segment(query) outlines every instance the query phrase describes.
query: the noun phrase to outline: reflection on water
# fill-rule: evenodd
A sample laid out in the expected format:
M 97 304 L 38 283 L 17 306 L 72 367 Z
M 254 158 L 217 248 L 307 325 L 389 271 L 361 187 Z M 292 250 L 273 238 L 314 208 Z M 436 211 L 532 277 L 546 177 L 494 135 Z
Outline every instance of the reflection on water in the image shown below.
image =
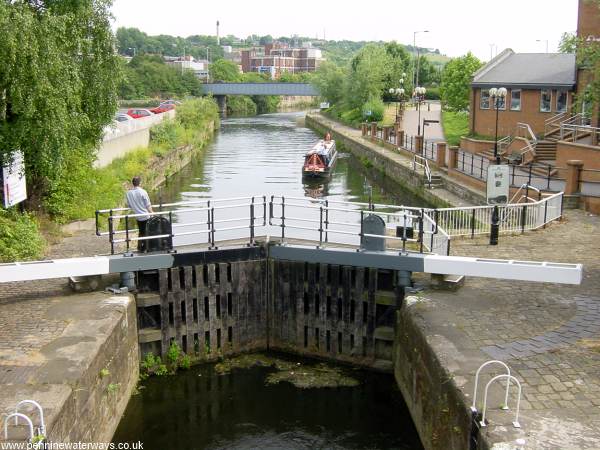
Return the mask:
M 163 201 L 191 201 L 248 196 L 277 195 L 289 198 L 297 197 L 328 200 L 367 202 L 372 191 L 373 202 L 411 206 L 427 206 L 413 196 L 372 169 L 365 169 L 358 160 L 348 153 L 340 152 L 332 175 L 326 180 L 303 179 L 301 170 L 305 154 L 321 137 L 303 125 L 304 113 L 292 112 L 223 120 L 220 131 L 201 157 L 172 178 L 161 194 Z M 177 213 L 178 222 L 196 222 L 206 220 L 207 213 L 203 211 L 184 212 Z M 176 245 L 207 241 L 206 234 L 175 238 Z M 306 208 L 286 209 L 288 215 L 307 217 L 311 214 Z M 227 239 L 241 236 L 242 231 L 217 233 L 216 239 Z M 217 219 L 227 220 L 237 216 L 233 211 L 219 210 Z M 358 215 L 346 214 L 339 219 L 357 222 Z M 279 231 L 275 228 L 256 233 L 276 235 Z M 232 227 L 248 225 L 246 220 L 227 224 Z M 191 232 L 193 227 L 179 227 L 176 232 Z M 317 234 L 308 232 L 303 237 L 314 239 Z M 312 210 L 311 218 L 316 218 L 316 210 Z
M 287 383 L 266 386 L 264 377 L 272 369 L 258 368 L 235 370 L 227 375 L 216 375 L 211 365 L 203 365 L 173 377 L 154 378 L 145 382 L 140 394 L 132 397 L 114 438 L 114 442 L 130 442 L 143 441 L 145 449 L 167 450 L 218 449 L 311 449 L 316 448 L 339 449 L 403 449 L 418 450 L 422 448 L 403 401 L 391 375 L 352 370 L 352 377 L 360 379 L 362 384 L 354 388 L 320 389 L 299 389 Z

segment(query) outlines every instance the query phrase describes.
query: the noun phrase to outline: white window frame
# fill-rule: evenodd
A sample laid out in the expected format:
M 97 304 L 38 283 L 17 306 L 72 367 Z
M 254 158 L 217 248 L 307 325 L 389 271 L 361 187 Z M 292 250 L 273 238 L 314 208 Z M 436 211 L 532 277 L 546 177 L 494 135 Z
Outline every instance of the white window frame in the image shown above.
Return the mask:
M 493 106 L 495 110 L 498 103 L 498 110 L 502 110 L 505 111 L 506 109 L 506 103 L 507 97 L 506 97 L 503 99 L 499 97 L 496 97 L 494 100 L 494 104 Z M 500 102 L 501 100 L 502 104 L 500 106 Z
M 568 111 L 569 103 L 569 92 L 566 90 L 557 90 L 556 93 L 556 102 L 555 106 L 557 114 L 558 113 L 562 113 Z M 560 96 L 563 92 L 564 93 L 566 97 L 565 102 L 565 106 L 563 110 L 559 109 L 559 105 L 558 103 Z
M 521 111 L 522 107 L 522 89 L 511 89 L 510 102 L 510 110 L 513 111 Z M 519 94 L 518 98 L 519 100 L 518 107 L 516 108 L 513 107 L 513 96 L 514 92 Z
M 553 89 L 541 89 L 540 92 L 540 112 L 547 113 L 552 111 Z M 545 111 L 542 107 L 543 103 L 543 93 L 546 92 L 550 92 L 549 109 Z
M 491 97 L 489 94 L 489 89 L 480 89 L 480 105 L 479 105 L 481 110 L 489 110 L 490 108 L 491 101 Z M 486 107 L 483 106 L 484 92 L 488 93 L 487 94 L 487 102 L 488 106 Z

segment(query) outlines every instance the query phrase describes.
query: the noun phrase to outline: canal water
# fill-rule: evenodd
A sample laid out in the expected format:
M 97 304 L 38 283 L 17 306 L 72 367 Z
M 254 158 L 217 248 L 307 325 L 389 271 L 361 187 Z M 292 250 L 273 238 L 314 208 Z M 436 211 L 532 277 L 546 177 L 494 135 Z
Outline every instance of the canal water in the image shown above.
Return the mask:
M 144 442 L 144 450 L 247 449 L 388 449 L 421 450 L 422 446 L 405 405 L 391 375 L 345 368 L 349 375 L 361 383 L 356 387 L 299 389 L 286 382 L 273 385 L 265 384 L 265 376 L 274 369 L 260 367 L 237 369 L 226 375 L 216 375 L 213 364 L 206 364 L 172 376 L 152 378 L 143 383 L 140 393 L 132 397 L 114 438 L 114 442 Z
M 271 369 L 258 367 L 234 371 L 226 375 L 216 375 L 212 365 L 207 364 L 171 377 L 158 377 L 145 381 L 139 394 L 132 397 L 114 438 L 115 442 L 144 442 L 144 448 L 157 450 L 224 449 L 324 448 L 331 449 L 403 449 L 418 450 L 422 448 L 407 409 L 391 375 L 348 369 L 360 382 L 357 387 L 301 389 L 289 384 L 265 385 L 265 377 Z M 332 177 L 324 182 L 303 183 L 301 169 L 305 153 L 321 137 L 304 126 L 304 113 L 292 112 L 223 120 L 220 131 L 201 157 L 171 178 L 160 193 L 154 193 L 153 201 L 195 201 L 266 194 L 315 200 L 368 202 L 370 194 L 376 203 L 415 206 L 428 206 L 363 164 L 350 154 L 341 152 Z M 194 211 L 192 206 L 177 213 L 175 221 L 181 223 L 198 222 L 205 219 L 205 211 Z M 207 235 L 191 235 L 175 239 L 178 245 L 206 241 Z M 295 214 L 309 216 L 310 210 L 300 208 Z M 194 230 L 183 227 L 177 231 Z M 359 220 L 355 214 L 351 220 Z
M 286 202 L 286 216 L 319 220 L 318 201 L 328 200 L 332 202 L 341 201 L 368 202 L 370 195 L 374 203 L 410 206 L 430 206 L 364 164 L 349 153 L 340 152 L 332 176 L 324 181 L 303 181 L 301 170 L 305 153 L 322 137 L 304 127 L 304 112 L 290 112 L 239 118 L 223 119 L 220 131 L 198 160 L 194 161 L 178 174 L 171 177 L 160 193 L 161 201 L 168 202 L 180 201 L 195 202 L 211 199 L 220 199 L 256 196 L 258 202 L 263 195 L 285 196 Z M 179 210 L 173 222 L 196 224 L 188 227 L 183 226 L 176 229 L 177 233 L 198 232 L 198 223 L 207 221 L 207 213 L 199 203 Z M 221 223 L 222 228 L 247 227 L 249 214 L 247 208 L 217 209 L 215 220 L 228 220 L 244 216 L 244 220 Z M 354 227 L 336 226 L 342 231 L 359 231 L 359 214 L 342 211 L 331 211 L 331 222 L 352 222 Z M 206 242 L 208 237 L 206 232 L 175 237 L 175 245 L 185 245 Z M 216 240 L 238 238 L 249 233 L 247 229 L 217 232 Z M 297 228 L 292 230 L 295 236 L 310 239 L 318 239 L 318 233 Z M 268 226 L 263 229 L 257 229 L 256 234 L 278 235 L 280 229 Z M 286 221 L 288 225 L 319 228 L 314 222 Z M 342 233 L 337 235 L 330 234 L 332 239 L 349 243 L 347 236 Z M 219 206 L 245 203 L 246 199 L 214 205 Z M 262 215 L 261 207 L 256 207 L 256 216 Z M 276 206 L 274 214 L 279 215 L 282 209 Z M 159 201 L 157 192 L 153 201 Z

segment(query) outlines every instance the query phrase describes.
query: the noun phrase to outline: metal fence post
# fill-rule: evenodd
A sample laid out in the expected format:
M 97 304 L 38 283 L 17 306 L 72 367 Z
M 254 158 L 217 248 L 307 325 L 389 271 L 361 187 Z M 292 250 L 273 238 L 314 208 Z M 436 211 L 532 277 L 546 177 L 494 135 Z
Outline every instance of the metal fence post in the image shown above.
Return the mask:
M 319 247 L 321 247 L 323 243 L 323 207 L 321 204 L 320 208 L 320 212 L 319 231 Z
M 281 236 L 282 242 L 284 241 L 285 237 L 285 199 L 282 195 L 282 202 L 281 206 L 282 210 L 281 223 Z
M 526 221 L 527 207 L 526 203 L 524 206 L 523 204 L 521 219 L 521 232 L 524 233 L 525 229 Z
M 475 230 L 475 216 L 476 212 L 475 208 L 472 209 L 471 226 L 471 236 L 472 240 L 474 238 Z
M 210 233 L 211 237 L 211 248 L 215 248 L 215 220 L 214 207 L 211 207 L 210 211 L 211 217 L 211 229 Z
M 111 254 L 114 254 L 114 227 L 112 215 L 112 210 L 110 210 L 109 215 L 109 233 L 111 250 Z
M 423 217 L 424 211 L 425 210 L 421 209 L 421 214 L 419 218 L 419 235 L 420 249 L 420 253 L 423 253 L 424 237 L 424 230 Z
M 328 200 L 325 200 L 325 205 L 326 209 L 325 214 L 325 241 L 327 244 L 328 240 L 328 231 L 329 221 L 329 217 Z
M 172 211 L 169 211 L 169 216 L 170 232 L 169 241 L 170 247 L 170 251 L 173 251 L 174 247 L 173 242 L 174 235 L 173 234 L 173 224 Z M 147 246 L 146 249 L 147 251 Z
M 97 209 L 95 212 L 95 231 L 97 236 L 99 236 L 101 235 L 99 229 L 99 212 Z
M 254 245 L 254 234 L 255 236 L 254 229 L 254 198 L 253 196 L 251 201 L 250 208 L 250 245 Z
M 129 252 L 130 245 L 129 240 L 129 228 L 128 219 L 128 215 L 126 215 L 125 218 L 126 237 L 126 251 Z

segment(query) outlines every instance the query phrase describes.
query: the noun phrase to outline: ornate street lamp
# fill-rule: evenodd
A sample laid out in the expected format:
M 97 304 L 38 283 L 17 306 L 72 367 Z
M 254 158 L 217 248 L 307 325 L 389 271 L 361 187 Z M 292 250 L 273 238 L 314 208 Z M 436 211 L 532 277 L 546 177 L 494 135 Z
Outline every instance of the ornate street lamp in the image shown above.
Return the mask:
M 420 109 L 421 105 L 424 101 L 425 100 L 426 88 L 422 87 L 416 87 L 413 96 L 415 100 L 418 112 L 418 133 L 419 137 L 421 134 L 421 130 Z
M 404 109 L 404 95 L 405 93 L 404 84 L 406 73 L 402 73 L 402 77 L 399 81 L 400 87 L 396 88 L 390 88 L 388 92 L 392 96 L 397 96 L 396 109 L 396 123 L 398 123 L 402 113 Z
M 496 162 L 496 164 L 500 164 L 500 157 L 498 154 L 498 130 L 499 108 L 501 101 L 504 109 L 507 95 L 507 89 L 503 87 L 499 88 L 492 88 L 489 90 L 489 94 L 492 100 L 492 104 L 493 104 L 496 111 L 495 136 L 494 155 Z

